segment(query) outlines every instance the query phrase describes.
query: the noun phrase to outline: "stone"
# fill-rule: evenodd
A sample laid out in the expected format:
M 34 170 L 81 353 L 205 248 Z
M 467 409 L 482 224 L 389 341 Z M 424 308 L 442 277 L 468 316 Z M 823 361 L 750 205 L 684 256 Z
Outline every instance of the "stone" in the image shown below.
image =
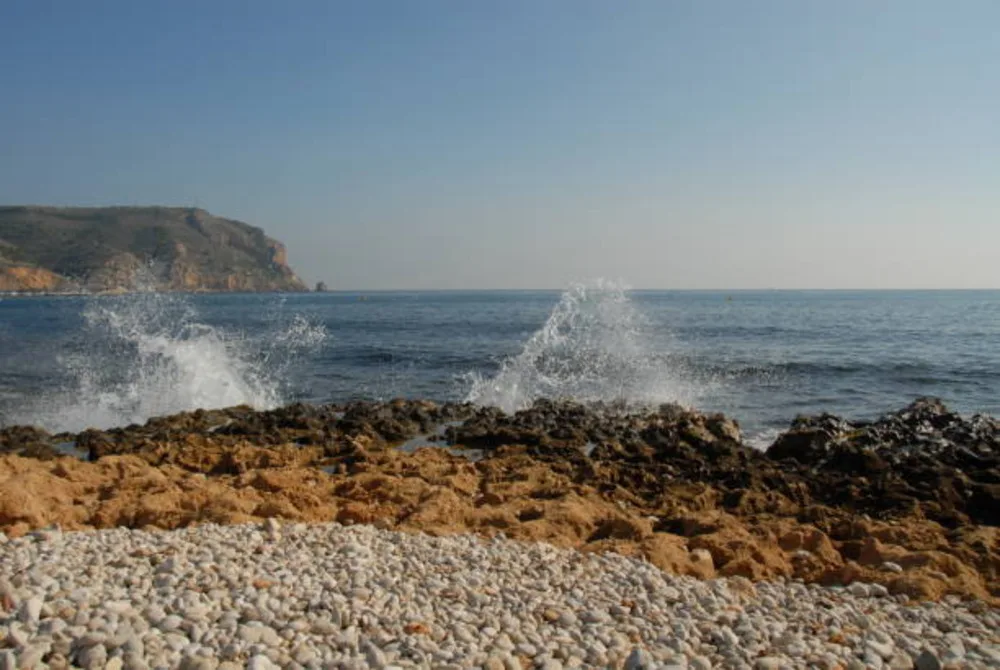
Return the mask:
M 895 647 L 890 643 L 883 643 L 876 640 L 868 640 L 866 643 L 866 649 L 870 649 L 882 659 L 885 660 L 892 658 L 895 653 Z
M 107 651 L 103 645 L 99 644 L 83 648 L 77 654 L 77 664 L 85 670 L 103 670 L 107 662 Z
M 633 648 L 626 659 L 624 666 L 624 670 L 651 670 L 656 667 L 656 663 L 652 656 L 645 649 L 639 648 Z
M 924 650 L 914 661 L 914 666 L 915 670 L 942 670 L 943 666 L 939 658 L 932 652 L 928 650 Z
M 848 587 L 848 591 L 854 596 L 860 598 L 868 597 L 870 590 L 868 585 L 860 582 L 854 582 Z
M 264 527 L 267 533 L 269 538 L 273 541 L 279 540 L 281 536 L 281 523 L 276 519 L 272 517 L 266 519 Z
M 43 600 L 37 597 L 33 597 L 22 601 L 18 611 L 18 620 L 27 625 L 33 628 L 37 626 L 39 622 L 43 604 Z
M 256 654 L 250 658 L 246 666 L 247 670 L 278 670 L 278 666 L 273 663 L 266 655 L 260 654 Z
M 889 590 L 883 585 L 878 583 L 869 585 L 869 596 L 872 597 L 883 598 L 889 596 Z

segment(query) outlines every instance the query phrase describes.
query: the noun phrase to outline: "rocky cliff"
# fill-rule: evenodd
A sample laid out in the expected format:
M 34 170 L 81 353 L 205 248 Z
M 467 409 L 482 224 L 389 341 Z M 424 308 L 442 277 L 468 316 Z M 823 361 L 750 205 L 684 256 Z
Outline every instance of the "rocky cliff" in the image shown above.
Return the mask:
M 151 286 L 165 291 L 303 291 L 308 289 L 287 264 L 287 252 L 281 243 L 266 236 L 262 230 L 239 221 L 217 217 L 201 209 L 156 207 L 61 208 L 47 207 L 0 207 L 0 291 L 77 291 L 116 292 Z

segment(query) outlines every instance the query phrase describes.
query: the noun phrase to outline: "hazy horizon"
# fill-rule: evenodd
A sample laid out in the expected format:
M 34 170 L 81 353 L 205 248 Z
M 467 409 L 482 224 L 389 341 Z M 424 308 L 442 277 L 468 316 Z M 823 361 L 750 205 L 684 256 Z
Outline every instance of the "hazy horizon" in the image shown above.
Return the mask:
M 152 205 L 197 207 L 260 227 L 287 246 L 291 265 L 306 281 L 344 290 L 558 289 L 597 277 L 615 278 L 639 289 L 752 290 L 1000 288 L 1000 90 L 996 85 L 998 3 L 976 0 L 955 5 L 926 1 L 816 3 L 785 1 L 472 3 L 453 2 L 213 2 L 136 3 L 114 0 L 86 3 L 10 2 L 0 8 L 3 104 L 0 108 L 0 203 L 63 206 Z

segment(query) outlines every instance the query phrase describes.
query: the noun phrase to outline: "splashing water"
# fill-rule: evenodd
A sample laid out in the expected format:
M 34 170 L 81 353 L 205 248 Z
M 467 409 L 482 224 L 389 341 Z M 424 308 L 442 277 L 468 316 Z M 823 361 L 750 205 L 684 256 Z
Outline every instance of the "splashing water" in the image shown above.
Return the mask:
M 71 389 L 42 397 L 17 413 L 16 422 L 36 424 L 54 432 L 75 432 L 88 428 L 106 428 L 142 422 L 152 417 L 199 409 L 214 409 L 246 404 L 258 409 L 269 409 L 284 403 L 286 395 L 286 371 L 296 357 L 319 347 L 326 338 L 326 330 L 299 315 L 255 340 L 198 322 L 195 307 L 183 296 L 145 291 L 124 296 L 92 298 L 84 311 L 84 342 L 80 351 L 64 355 L 60 359 L 69 376 Z
M 692 402 L 692 390 L 679 371 L 670 366 L 665 355 L 654 353 L 649 325 L 629 298 L 625 287 L 618 283 L 600 280 L 590 284 L 578 284 L 565 291 L 543 326 L 530 337 L 519 354 L 504 361 L 495 376 L 472 375 L 472 388 L 465 400 L 480 405 L 495 406 L 510 413 L 530 406 L 535 399 L 546 398 L 633 405 L 654 405 L 666 402 Z

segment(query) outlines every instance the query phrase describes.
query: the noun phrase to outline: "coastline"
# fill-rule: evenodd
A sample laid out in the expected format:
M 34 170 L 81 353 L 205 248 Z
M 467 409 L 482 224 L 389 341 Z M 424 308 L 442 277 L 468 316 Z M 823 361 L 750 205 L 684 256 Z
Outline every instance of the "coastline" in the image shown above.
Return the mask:
M 756 580 L 783 577 L 828 584 L 867 580 L 915 598 L 938 599 L 950 593 L 997 603 L 1000 592 L 999 486 L 991 482 L 1000 459 L 1000 423 L 986 417 L 960 418 L 936 401 L 924 400 L 871 424 L 852 423 L 826 415 L 797 421 L 765 451 L 742 444 L 738 423 L 719 415 L 707 415 L 668 405 L 650 413 L 545 401 L 513 416 L 474 406 L 413 401 L 320 406 L 294 405 L 266 412 L 243 408 L 185 413 L 130 427 L 55 436 L 24 426 L 0 430 L 0 528 L 14 536 L 55 523 L 66 529 L 153 526 L 168 529 L 204 522 L 243 523 L 278 517 L 294 521 L 356 523 L 441 534 L 467 532 L 549 542 L 559 546 L 643 556 L 665 570 L 681 574 L 739 576 Z
M 0 429 L 0 565 L 43 564 L 26 579 L 0 566 L 0 621 L 15 637 L 0 662 L 53 667 L 341 668 L 437 667 L 470 668 L 668 667 L 837 668 L 990 667 L 1000 660 L 1000 508 L 985 498 L 997 494 L 1000 423 L 988 417 L 959 417 L 935 400 L 924 399 L 872 423 L 852 423 L 827 415 L 799 419 L 764 452 L 744 444 L 736 421 L 667 404 L 651 412 L 544 400 L 514 415 L 471 405 L 410 401 L 199 410 L 126 427 L 56 435 L 23 425 Z

